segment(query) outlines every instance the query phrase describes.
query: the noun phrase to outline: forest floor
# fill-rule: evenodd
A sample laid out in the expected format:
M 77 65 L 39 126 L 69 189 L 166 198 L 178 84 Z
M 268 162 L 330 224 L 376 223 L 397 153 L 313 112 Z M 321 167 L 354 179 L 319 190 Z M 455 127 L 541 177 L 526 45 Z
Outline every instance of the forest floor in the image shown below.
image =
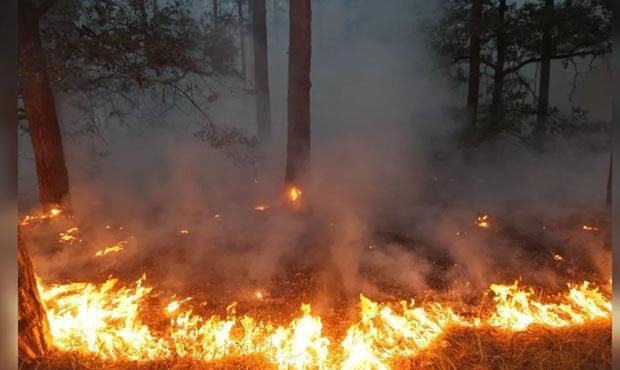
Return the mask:
M 609 319 L 560 329 L 532 326 L 524 331 L 504 331 L 485 326 L 474 328 L 455 327 L 447 330 L 428 347 L 414 357 L 395 359 L 390 366 L 396 369 L 611 369 L 611 324 Z M 265 291 L 266 298 L 258 301 L 254 296 L 258 287 L 252 284 L 239 288 L 227 285 L 216 277 L 207 281 L 175 280 L 175 288 L 180 296 L 192 296 L 196 302 L 209 302 L 209 310 L 196 306 L 196 312 L 205 316 L 225 312 L 226 306 L 233 300 L 239 302 L 238 315 L 247 314 L 259 320 L 265 319 L 283 324 L 298 316 L 300 302 L 312 302 L 313 313 L 318 311 L 323 321 L 325 334 L 332 342 L 332 346 L 338 346 L 345 334 L 346 328 L 358 314 L 357 297 L 324 293 L 338 284 L 330 275 L 316 276 L 310 271 L 296 268 L 292 260 L 288 277 L 275 279 Z M 539 227 L 535 230 L 519 227 L 510 221 L 495 217 L 491 218 L 492 227 L 487 229 L 470 225 L 469 234 L 473 238 L 477 232 L 490 245 L 498 241 L 519 246 L 530 263 L 528 270 L 550 271 L 567 279 L 545 288 L 556 291 L 568 281 L 590 280 L 599 283 L 606 281 L 606 277 L 598 275 L 592 265 L 584 262 L 584 250 L 565 248 L 569 244 L 595 244 L 610 248 L 609 228 L 604 217 L 593 216 L 587 222 L 598 226 L 596 232 L 582 229 L 585 220 L 562 220 L 548 228 L 543 236 Z M 158 361 L 105 361 L 95 356 L 74 352 L 58 352 L 47 357 L 21 363 L 21 369 L 59 370 L 64 369 L 269 369 L 274 367 L 262 356 L 235 357 L 207 363 L 177 358 Z M 394 243 L 415 249 L 419 256 L 435 262 L 427 277 L 431 296 L 450 300 L 450 292 L 443 291 L 450 278 L 443 273 L 455 263 L 445 252 L 438 252 L 433 241 L 384 230 L 373 235 L 372 245 L 377 247 L 364 253 L 378 253 L 382 246 Z M 60 280 L 76 280 L 75 274 L 92 273 L 85 281 L 100 281 L 113 274 L 126 283 L 134 282 L 136 271 L 148 271 L 148 282 L 165 290 L 166 278 L 165 273 L 157 274 L 159 260 L 173 260 L 181 266 L 190 257 L 173 252 L 169 255 L 162 249 L 156 256 L 137 260 L 136 265 L 122 263 L 106 266 L 97 263 L 81 267 L 80 271 L 68 269 L 66 277 Z M 373 276 L 371 271 L 362 271 L 375 287 L 380 287 L 372 298 L 388 301 L 395 301 L 412 296 L 411 292 L 382 280 L 382 276 Z M 57 240 L 58 231 L 72 225 L 66 224 L 48 233 L 31 233 L 30 240 L 34 256 L 43 262 L 51 256 L 41 247 Z M 497 268 L 509 279 L 521 276 L 526 283 L 528 276 L 498 264 Z M 151 304 L 155 307 L 162 307 L 158 296 Z M 562 253 L 562 260 L 554 259 L 555 253 Z M 480 300 L 480 290 L 472 293 Z M 459 296 L 460 303 L 466 301 L 465 297 Z M 568 234 L 564 230 L 578 230 Z
M 508 333 L 489 328 L 449 330 L 431 346 L 415 357 L 397 359 L 391 364 L 394 370 L 427 369 L 585 369 L 612 369 L 611 322 L 603 322 L 565 329 L 532 328 L 524 332 Z M 205 363 L 183 359 L 147 362 L 126 362 L 102 361 L 93 357 L 66 352 L 57 354 L 23 365 L 21 369 L 55 370 L 76 369 L 119 369 L 164 370 L 207 369 L 222 370 L 245 369 L 271 369 L 275 367 L 264 358 L 259 356 L 239 357 Z

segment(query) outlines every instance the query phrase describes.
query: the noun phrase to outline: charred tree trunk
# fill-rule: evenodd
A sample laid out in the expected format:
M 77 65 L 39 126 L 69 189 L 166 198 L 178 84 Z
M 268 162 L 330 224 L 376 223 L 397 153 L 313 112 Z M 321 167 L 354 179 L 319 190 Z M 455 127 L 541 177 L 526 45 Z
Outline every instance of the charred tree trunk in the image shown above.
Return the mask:
M 42 14 L 31 6 L 28 1 L 19 1 L 18 17 L 20 73 L 20 85 L 34 152 L 39 189 L 39 195 L 40 201 L 44 206 L 62 203 L 69 194 L 69 184 L 60 128 L 58 123 L 54 101 L 46 69 L 39 28 L 39 20 Z
M 290 2 L 289 55 L 288 88 L 288 131 L 286 172 L 285 179 L 288 184 L 292 184 L 298 181 L 307 173 L 310 160 L 310 145 L 311 141 L 310 122 L 310 91 L 311 85 L 310 78 L 311 56 L 311 0 L 297 0 Z
M 237 0 L 237 5 L 239 28 L 240 51 L 241 67 L 241 75 L 243 79 L 243 87 L 246 88 L 247 74 L 246 60 L 245 45 L 245 32 L 244 28 L 245 26 L 244 21 L 243 4 L 243 0 Z
M 467 105 L 468 127 L 469 140 L 467 140 L 470 144 L 472 139 L 475 135 L 477 130 L 476 124 L 477 120 L 477 113 L 479 93 L 480 71 L 481 34 L 482 0 L 473 0 L 471 14 L 470 53 L 468 90 Z
M 258 137 L 262 144 L 269 140 L 271 133 L 270 98 L 268 71 L 267 42 L 266 19 L 266 7 L 265 0 L 252 0 L 254 4 L 252 14 L 253 19 L 254 53 L 255 80 L 256 98 L 256 116 L 258 127 Z
M 536 139 L 540 140 L 546 130 L 548 116 L 550 84 L 550 77 L 551 59 L 553 50 L 552 27 L 552 17 L 554 5 L 554 0 L 545 0 L 543 15 L 542 28 L 541 63 L 539 87 L 539 94 L 537 108 L 537 125 L 535 131 Z
M 17 258 L 18 262 L 18 351 L 20 358 L 33 358 L 49 354 L 51 347 L 51 341 L 50 330 L 46 312 L 39 295 L 33 268 L 31 260 L 25 244 L 22 238 L 20 230 L 18 228 L 18 254 Z
M 505 33 L 504 26 L 506 7 L 506 0 L 499 0 L 498 16 L 496 28 L 496 65 L 494 69 L 494 82 L 492 100 L 490 110 L 497 126 L 502 117 L 503 94 L 504 78 L 504 68 L 506 53 Z

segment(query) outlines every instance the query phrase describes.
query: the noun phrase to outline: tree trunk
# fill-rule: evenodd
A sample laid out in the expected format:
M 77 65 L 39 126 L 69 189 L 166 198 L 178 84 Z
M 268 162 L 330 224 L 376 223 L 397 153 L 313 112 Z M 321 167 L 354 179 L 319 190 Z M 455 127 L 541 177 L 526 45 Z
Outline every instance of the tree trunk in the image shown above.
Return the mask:
M 33 358 L 49 354 L 51 347 L 51 340 L 49 324 L 46 313 L 40 298 L 38 290 L 31 260 L 19 228 L 18 229 L 18 254 L 17 258 L 18 264 L 18 353 L 20 358 Z
M 536 138 L 540 140 L 546 130 L 548 115 L 550 83 L 550 72 L 552 52 L 553 51 L 552 28 L 553 23 L 551 18 L 553 13 L 554 4 L 554 0 L 545 0 L 542 28 L 541 65 L 539 87 L 539 93 L 537 111 L 537 125 L 535 130 Z
M 57 118 L 55 106 L 46 68 L 41 42 L 39 27 L 40 15 L 25 1 L 19 1 L 19 13 L 18 17 L 19 35 L 20 85 L 34 152 L 39 189 L 40 202 L 45 206 L 62 203 L 67 197 L 69 193 L 69 184 L 63 149 L 61 133 Z
M 269 139 L 271 134 L 270 97 L 268 73 L 267 39 L 266 22 L 266 7 L 265 0 L 252 0 L 254 4 L 252 14 L 253 19 L 254 51 L 255 82 L 256 96 L 256 116 L 258 127 L 258 137 L 261 143 L 266 143 Z
M 609 168 L 607 185 L 606 196 L 606 204 L 610 206 L 611 206 L 612 200 L 612 178 L 613 170 L 612 172 L 613 153 L 610 157 L 610 163 Z
M 247 74 L 246 60 L 245 47 L 245 38 L 243 4 L 243 0 L 237 0 L 237 6 L 239 26 L 240 53 L 241 65 L 241 75 L 243 79 L 243 87 L 246 88 Z
M 476 132 L 476 126 L 479 90 L 480 74 L 480 61 L 481 39 L 482 0 L 473 0 L 471 14 L 470 53 L 469 76 L 467 104 L 468 126 L 469 134 L 473 136 Z
M 310 141 L 311 137 L 310 126 L 310 91 L 311 85 L 310 78 L 311 56 L 311 0 L 297 0 L 290 2 L 289 57 L 288 88 L 288 133 L 286 174 L 285 179 L 288 184 L 293 184 L 299 181 L 307 173 L 310 160 Z
M 213 19 L 214 25 L 216 25 L 217 26 L 219 18 L 219 11 L 218 0 L 212 0 L 213 14 Z
M 492 100 L 490 110 L 495 121 L 500 121 L 502 117 L 503 94 L 504 78 L 504 69 L 506 48 L 505 39 L 504 20 L 506 9 L 506 0 L 499 0 L 498 16 L 496 30 L 496 65 L 494 71 L 494 82 Z M 499 122 L 494 123 L 499 125 Z

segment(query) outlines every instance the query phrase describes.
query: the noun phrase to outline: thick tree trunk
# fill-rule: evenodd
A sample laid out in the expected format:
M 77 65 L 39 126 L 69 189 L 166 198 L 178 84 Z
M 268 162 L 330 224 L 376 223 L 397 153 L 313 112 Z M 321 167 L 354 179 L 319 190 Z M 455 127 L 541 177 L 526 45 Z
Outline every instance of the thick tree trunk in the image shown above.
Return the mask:
M 311 0 L 297 0 L 290 2 L 289 56 L 288 89 L 288 133 L 286 174 L 285 179 L 288 184 L 294 184 L 307 174 L 310 160 L 310 141 L 311 137 L 310 126 L 310 91 L 311 85 L 310 78 L 311 56 Z
M 477 130 L 476 124 L 477 120 L 477 113 L 479 92 L 480 72 L 481 29 L 482 5 L 482 0 L 472 0 L 470 42 L 470 52 L 469 77 L 467 103 L 468 126 L 467 130 L 470 137 L 474 136 Z
M 33 268 L 31 260 L 19 229 L 18 230 L 18 254 L 17 258 L 18 264 L 18 351 L 20 358 L 33 358 L 49 354 L 51 347 L 51 341 L 50 330 L 47 316 L 39 295 Z
M 40 202 L 45 206 L 62 203 L 69 194 L 69 182 L 63 149 L 61 133 L 57 118 L 53 97 L 46 69 L 39 31 L 39 14 L 29 7 L 28 1 L 19 1 L 19 34 L 20 85 L 34 152 L 39 189 Z
M 256 100 L 256 116 L 258 127 L 258 136 L 261 143 L 265 143 L 270 139 L 271 133 L 270 93 L 269 89 L 268 66 L 267 43 L 266 16 L 266 7 L 265 0 L 252 0 L 254 4 L 252 14 L 253 19 L 254 55 Z
M 506 49 L 504 24 L 506 8 L 506 0 L 500 0 L 499 4 L 496 31 L 496 65 L 494 71 L 494 82 L 491 106 L 490 109 L 492 115 L 497 122 L 502 119 L 504 75 L 504 69 Z
M 246 60 L 245 43 L 245 38 L 243 4 L 243 0 L 237 0 L 237 6 L 239 26 L 240 53 L 241 65 L 241 75 L 243 79 L 243 87 L 246 88 L 247 74 Z
M 542 29 L 541 64 L 539 87 L 539 93 L 537 111 L 537 125 L 535 131 L 537 139 L 540 139 L 546 130 L 548 115 L 549 103 L 550 81 L 551 58 L 553 50 L 552 27 L 553 23 L 551 18 L 553 13 L 554 4 L 554 0 L 545 0 Z

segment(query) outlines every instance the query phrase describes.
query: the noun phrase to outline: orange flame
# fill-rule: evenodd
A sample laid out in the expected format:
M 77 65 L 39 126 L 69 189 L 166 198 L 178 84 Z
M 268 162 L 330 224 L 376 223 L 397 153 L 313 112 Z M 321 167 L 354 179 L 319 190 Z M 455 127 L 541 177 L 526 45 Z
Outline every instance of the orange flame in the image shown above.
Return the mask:
M 288 191 L 287 193 L 288 199 L 292 202 L 296 202 L 301 196 L 302 192 L 299 188 L 295 186 L 291 186 Z
M 510 285 L 493 284 L 490 289 L 494 295 L 492 306 L 476 315 L 460 315 L 447 305 L 436 302 L 417 305 L 413 300 L 396 305 L 374 301 L 361 295 L 359 320 L 350 325 L 343 340 L 335 344 L 324 334 L 321 318 L 312 314 L 310 306 L 303 303 L 299 316 L 283 326 L 257 320 L 249 316 L 236 317 L 236 302 L 229 306 L 225 317 L 213 316 L 204 318 L 182 304 L 192 298 L 171 300 L 161 311 L 169 318 L 169 326 L 156 334 L 140 314 L 153 288 L 145 285 L 144 275 L 131 286 L 121 286 L 113 277 L 102 284 L 76 283 L 45 285 L 38 281 L 42 299 L 47 309 L 54 346 L 59 349 L 97 355 L 104 359 L 144 360 L 177 357 L 208 361 L 234 356 L 257 354 L 263 355 L 279 369 L 389 369 L 390 362 L 398 357 L 416 355 L 433 343 L 450 327 L 468 327 L 489 326 L 508 331 L 523 331 L 534 325 L 552 328 L 580 325 L 598 320 L 611 320 L 611 300 L 586 281 L 577 285 L 569 285 L 567 293 L 551 296 L 534 295 L 533 290 L 520 288 L 517 283 Z

